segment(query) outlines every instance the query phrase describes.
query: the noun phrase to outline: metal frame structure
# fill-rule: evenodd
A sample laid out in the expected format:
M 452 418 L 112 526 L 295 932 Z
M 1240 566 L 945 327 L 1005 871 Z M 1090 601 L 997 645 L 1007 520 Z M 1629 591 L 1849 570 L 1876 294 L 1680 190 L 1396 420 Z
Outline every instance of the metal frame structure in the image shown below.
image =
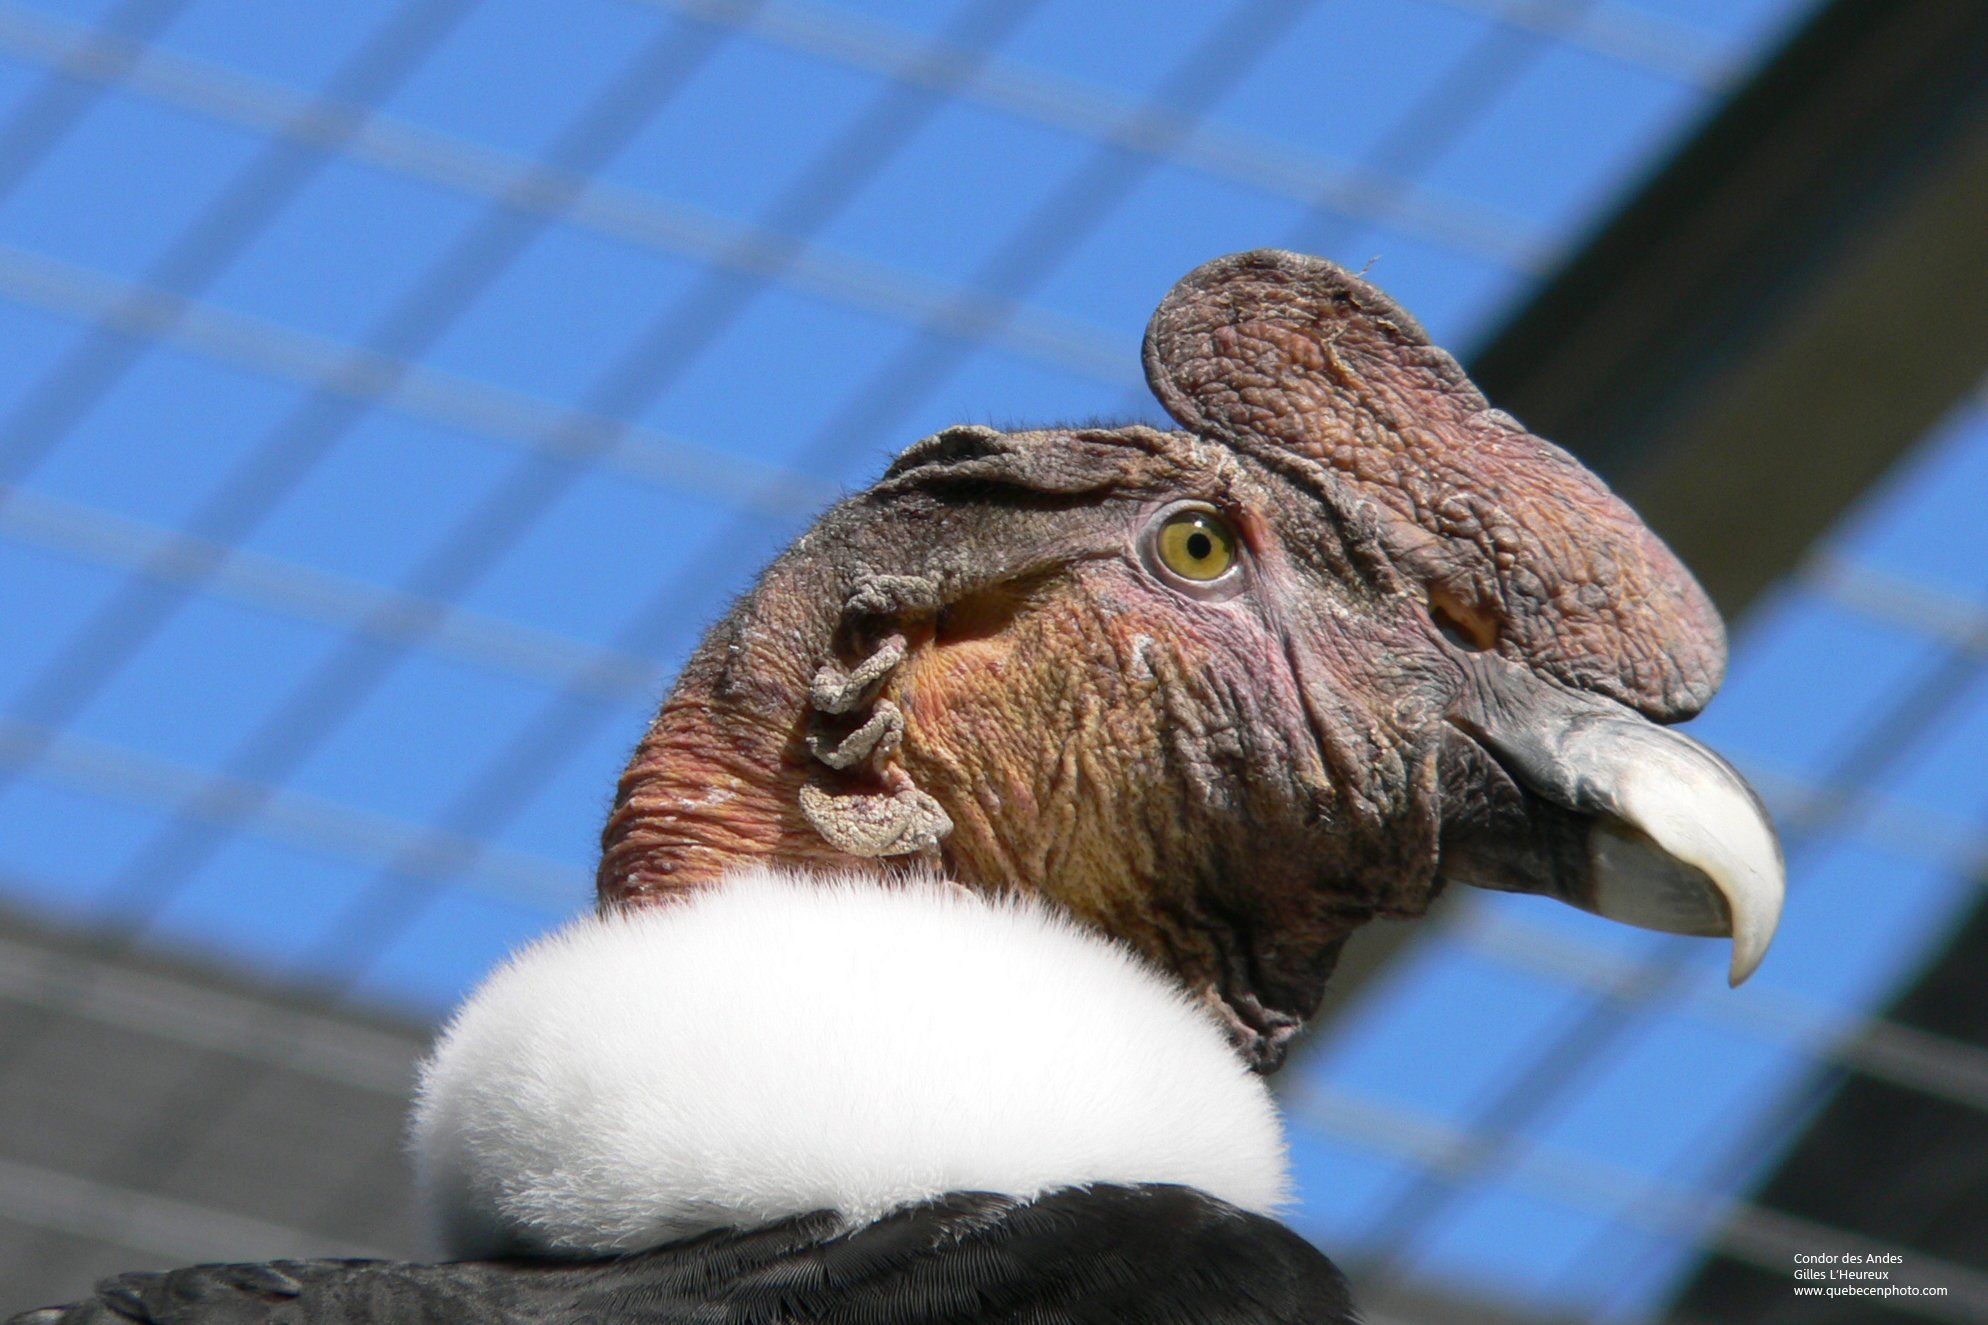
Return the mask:
M 266 135 L 266 149 L 140 279 L 118 283 L 0 251 L 0 292 L 91 319 L 96 330 L 0 428 L 0 529 L 132 571 L 128 588 L 63 651 L 25 707 L 36 717 L 0 728 L 0 775 L 39 760 L 178 815 L 126 874 L 120 924 L 82 940 L 24 926 L 0 940 L 0 1055 L 82 1100 L 138 1073 L 161 1110 L 99 1165 L 132 1175 L 131 1187 L 0 1163 L 0 1223 L 20 1235 L 16 1266 L 138 1248 L 177 1260 L 184 1231 L 227 1218 L 245 1255 L 405 1245 L 406 1210 L 370 1209 L 394 1160 L 399 1114 L 381 1103 L 403 1088 L 416 1037 L 299 997 L 157 961 L 132 947 L 145 915 L 234 828 L 253 819 L 301 841 L 339 841 L 380 868 L 382 882 L 323 943 L 371 942 L 414 904 L 405 883 L 471 872 L 499 892 L 549 887 L 540 862 L 483 843 L 550 750 L 591 730 L 608 700 L 656 687 L 646 655 L 673 604 L 665 593 L 607 648 L 585 649 L 447 605 L 550 501 L 574 457 L 736 502 L 745 521 L 790 518 L 826 494 L 810 467 L 863 432 L 890 430 L 968 338 L 1125 385 L 1128 404 L 1145 401 L 1119 346 L 1025 304 L 1029 291 L 1158 161 L 1175 157 L 1309 206 L 1322 233 L 1343 213 L 1391 220 L 1556 276 L 1471 364 L 1494 399 L 1607 473 L 1696 567 L 1729 613 L 1791 571 L 1828 594 L 1871 594 L 1868 583 L 1801 557 L 1815 536 L 1988 366 L 1988 228 L 1988 10 L 1964 0 L 1835 0 L 1608 225 L 1564 265 L 1470 213 L 1431 205 L 1376 169 L 1329 170 L 1208 124 L 1197 113 L 1291 22 L 1290 5 L 1243 3 L 1184 61 L 1193 95 L 1120 102 L 989 60 L 980 52 L 1029 6 L 981 0 L 928 43 L 889 42 L 857 21 L 825 27 L 803 11 L 745 0 L 656 0 L 657 9 L 692 20 L 639 55 L 537 162 L 381 123 L 368 112 L 463 16 L 461 0 L 414 0 L 313 99 L 149 50 L 180 2 L 130 0 L 88 42 L 31 10 L 0 4 L 0 51 L 50 66 L 48 84 L 0 130 L 1 194 L 108 88 L 124 87 Z M 755 224 L 718 229 L 588 176 L 735 31 L 887 76 L 888 90 Z M 161 534 L 27 492 L 18 482 L 148 343 L 182 343 L 310 385 L 310 395 L 183 530 Z M 360 344 L 336 346 L 203 303 L 200 290 L 334 152 L 444 186 L 488 207 L 480 222 Z M 383 403 L 431 418 L 470 422 L 518 445 L 518 467 L 398 592 L 262 563 L 233 546 L 364 408 Z M 422 352 L 540 229 L 558 218 L 711 264 L 705 280 L 604 371 L 579 407 L 559 411 L 419 365 Z M 1020 221 L 968 288 L 825 257 L 811 239 L 944 97 L 965 97 L 1083 135 L 1095 149 L 1075 181 Z M 762 288 L 785 284 L 934 331 L 881 369 L 860 413 L 826 419 L 793 466 L 746 465 L 624 422 Z M 196 588 L 334 623 L 350 642 L 215 774 L 110 756 L 62 730 L 95 691 Z M 562 696 L 419 834 L 280 790 L 286 774 L 416 644 L 555 681 Z M 1927 1111 L 1961 1164 L 1988 1153 L 1988 1008 L 1960 975 L 1988 968 L 1988 934 L 1978 922 L 1893 1013 L 1833 1042 L 1796 1007 L 1768 1013 L 1844 1081 L 1810 1135 L 1831 1156 L 1871 1107 Z M 1913 1246 L 1955 1290 L 1940 1320 L 1988 1310 L 1977 1210 L 1957 1204 L 1942 1225 L 1860 1218 L 1858 1170 L 1796 1151 L 1756 1201 L 1731 1210 L 1677 1319 L 1719 1316 L 1725 1294 L 1784 1289 L 1787 1251 L 1840 1234 Z M 1464 1135 L 1434 1135 L 1343 1112 L 1334 1123 L 1436 1174 L 1390 1210 L 1386 1226 L 1405 1241 L 1447 1200 L 1444 1183 L 1499 1163 L 1503 1139 L 1615 1031 L 1609 1008 L 1678 992 L 1666 969 L 1615 965 L 1478 930 L 1471 935 L 1609 993 Z M 307 1227 L 276 1228 L 243 1206 L 247 1155 L 215 1125 L 224 1116 L 284 1151 L 335 1144 L 285 1133 L 285 1102 L 328 1089 L 352 1093 L 357 1163 L 303 1174 L 322 1216 Z M 1523 29 L 1490 38 L 1386 146 L 1388 156 L 1427 160 L 1461 113 L 1524 62 Z M 1626 22 L 1583 24 L 1534 4 L 1526 21 L 1705 85 L 1726 77 Z M 1903 698 L 1887 739 L 1853 756 L 1878 762 L 1988 657 L 1988 619 L 1940 620 L 1955 657 L 1935 689 Z M 1410 1287 L 1383 1257 L 1354 1269 L 1377 1324 L 1482 1316 Z M 210 1206 L 143 1195 L 146 1177 L 195 1154 L 218 1174 Z M 1841 769 L 1809 789 L 1807 824 L 1865 813 Z M 1534 1181 L 1576 1195 L 1609 1191 L 1610 1174 L 1532 1157 Z M 1342 984 L 1385 960 L 1403 933 L 1354 945 Z M 1696 1229 L 1704 1216 L 1680 1199 L 1646 1209 L 1652 1227 Z

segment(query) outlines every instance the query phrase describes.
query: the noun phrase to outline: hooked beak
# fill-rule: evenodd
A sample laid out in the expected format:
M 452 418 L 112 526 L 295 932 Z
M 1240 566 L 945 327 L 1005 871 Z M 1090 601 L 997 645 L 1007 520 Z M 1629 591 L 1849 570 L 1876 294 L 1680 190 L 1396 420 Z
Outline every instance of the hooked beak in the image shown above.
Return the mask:
M 1522 792 L 1516 811 L 1510 787 L 1468 797 L 1471 804 L 1510 825 L 1515 811 L 1528 820 L 1527 850 L 1445 852 L 1444 875 L 1480 886 L 1550 894 L 1605 918 L 1668 933 L 1733 938 L 1730 984 L 1737 986 L 1757 969 L 1778 926 L 1785 890 L 1785 865 L 1777 835 L 1758 795 L 1727 761 L 1697 742 L 1602 696 L 1570 690 L 1506 665 L 1491 684 L 1473 685 L 1451 720 Z

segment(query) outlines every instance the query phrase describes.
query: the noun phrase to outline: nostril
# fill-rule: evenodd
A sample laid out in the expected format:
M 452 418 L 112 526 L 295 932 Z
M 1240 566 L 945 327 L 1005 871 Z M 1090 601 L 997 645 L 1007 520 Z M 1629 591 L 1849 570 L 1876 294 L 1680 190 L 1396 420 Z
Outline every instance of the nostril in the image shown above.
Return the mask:
M 1458 648 L 1473 652 L 1487 651 L 1496 645 L 1498 637 L 1497 623 L 1489 615 L 1442 589 L 1431 589 L 1428 608 L 1432 622 L 1443 637 Z

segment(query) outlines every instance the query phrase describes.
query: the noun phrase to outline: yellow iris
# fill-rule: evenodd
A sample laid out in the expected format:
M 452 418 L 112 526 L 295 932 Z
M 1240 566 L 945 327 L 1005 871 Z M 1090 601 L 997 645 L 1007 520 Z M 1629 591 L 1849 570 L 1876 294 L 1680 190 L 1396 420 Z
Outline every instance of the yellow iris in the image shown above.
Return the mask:
M 1204 510 L 1185 510 L 1170 516 L 1161 527 L 1156 544 L 1157 555 L 1168 570 L 1186 580 L 1208 582 L 1221 578 L 1234 566 L 1237 559 L 1237 541 L 1234 529 L 1220 515 Z

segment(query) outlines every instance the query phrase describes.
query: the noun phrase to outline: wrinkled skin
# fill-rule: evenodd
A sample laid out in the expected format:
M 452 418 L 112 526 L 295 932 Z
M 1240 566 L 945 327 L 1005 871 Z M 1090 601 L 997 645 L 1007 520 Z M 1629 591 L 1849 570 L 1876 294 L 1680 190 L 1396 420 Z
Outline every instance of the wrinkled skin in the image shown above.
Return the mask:
M 1126 939 L 1209 994 L 1240 1034 L 1275 1039 L 1314 1007 L 1343 936 L 1373 914 L 1418 915 L 1430 897 L 1436 860 L 1438 715 L 1457 681 L 1425 612 L 1390 612 L 1386 592 L 1360 575 L 1327 508 L 1289 502 L 1284 481 L 1256 461 L 1187 436 L 1122 429 L 1100 453 L 1117 471 L 1108 497 L 1059 514 L 1056 541 L 1070 554 L 1065 569 L 1018 592 L 1004 587 L 936 620 L 930 646 L 913 652 L 898 687 L 908 720 L 903 766 L 946 806 L 955 826 L 943 850 L 961 877 L 1040 881 L 1077 914 Z M 1143 532 L 1179 500 L 1205 502 L 1230 515 L 1245 542 L 1245 561 L 1220 597 L 1201 599 L 1161 579 L 1141 551 Z M 1075 438 L 1021 438 L 1021 446 L 1069 446 Z
M 1575 688 L 1605 695 L 1663 722 L 1698 712 L 1718 688 L 1726 658 L 1723 626 L 1704 592 L 1641 520 L 1576 460 L 1491 408 L 1450 355 L 1432 346 L 1414 320 L 1372 287 L 1326 264 L 1274 254 L 1244 254 L 1209 264 L 1183 280 L 1155 315 L 1146 348 L 1147 375 L 1170 412 L 1182 423 L 1291 468 L 1295 481 L 1338 491 L 1341 506 L 1361 505 L 1381 558 L 1479 632 L 1495 634 L 1500 652 Z
M 743 859 L 868 872 L 936 862 L 968 887 L 1042 891 L 1175 973 L 1225 1020 L 1246 1056 L 1267 1069 L 1318 1002 L 1343 940 L 1369 917 L 1420 915 L 1446 879 L 1556 894 L 1596 909 L 1582 830 L 1595 808 L 1573 792 L 1550 798 L 1527 786 L 1528 714 L 1641 725 L 1690 717 L 1718 687 L 1725 645 L 1717 613 L 1665 547 L 1589 472 L 1497 411 L 1387 298 L 1329 263 L 1261 252 L 1213 262 L 1184 279 L 1156 313 L 1145 348 L 1149 381 L 1184 431 L 951 429 L 910 448 L 875 487 L 829 512 L 701 647 L 630 765 L 604 839 L 603 904 L 640 903 L 708 882 Z M 1156 566 L 1148 531 L 1182 501 L 1225 515 L 1243 544 L 1239 566 L 1212 591 L 1179 582 Z

